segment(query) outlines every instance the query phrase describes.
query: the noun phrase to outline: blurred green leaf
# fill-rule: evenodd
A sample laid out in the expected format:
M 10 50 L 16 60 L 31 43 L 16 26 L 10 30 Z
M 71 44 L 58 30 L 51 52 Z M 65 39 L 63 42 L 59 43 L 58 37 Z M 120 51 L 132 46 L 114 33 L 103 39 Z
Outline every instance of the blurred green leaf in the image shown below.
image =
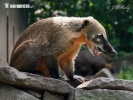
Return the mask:
M 119 74 L 119 78 L 122 79 L 129 80 L 133 80 L 133 65 L 127 61 L 123 61 L 122 64 L 122 69 Z
M 129 26 L 127 32 L 133 33 L 133 26 Z

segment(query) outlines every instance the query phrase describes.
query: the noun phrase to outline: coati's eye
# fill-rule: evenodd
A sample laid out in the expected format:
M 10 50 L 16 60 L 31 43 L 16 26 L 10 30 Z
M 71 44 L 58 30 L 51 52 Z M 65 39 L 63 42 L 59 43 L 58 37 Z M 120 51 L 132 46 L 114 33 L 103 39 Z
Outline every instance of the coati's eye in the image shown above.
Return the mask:
M 97 44 L 101 44 L 103 35 L 102 34 L 98 34 L 94 36 L 92 40 L 93 42 Z

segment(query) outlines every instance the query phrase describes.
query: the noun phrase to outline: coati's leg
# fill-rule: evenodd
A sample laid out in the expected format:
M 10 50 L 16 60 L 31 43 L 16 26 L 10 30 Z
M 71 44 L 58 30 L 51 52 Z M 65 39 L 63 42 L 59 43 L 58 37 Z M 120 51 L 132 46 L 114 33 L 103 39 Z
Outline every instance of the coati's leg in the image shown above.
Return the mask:
M 21 71 L 25 71 L 33 73 L 32 72 L 32 71 L 34 72 L 36 71 L 36 67 L 38 64 L 38 62 L 41 57 L 41 50 L 40 52 L 38 48 L 36 48 L 35 43 L 35 42 L 31 40 L 28 40 L 18 46 L 13 52 L 11 58 L 10 62 L 10 66 L 14 67 L 19 70 Z
M 44 57 L 46 65 L 52 78 L 61 79 L 59 75 L 58 64 L 57 59 L 53 56 L 46 56 Z
M 68 79 L 72 80 L 73 81 L 77 84 L 80 84 L 86 81 L 85 80 L 84 78 L 80 76 L 74 75 L 74 64 L 72 60 L 73 59 L 71 59 L 67 56 L 62 58 L 61 58 L 59 62 L 59 66 L 60 66 L 63 72 L 64 72 Z
M 47 67 L 45 63 L 45 61 L 43 57 L 41 57 L 37 67 L 36 66 L 36 70 L 44 73 L 44 76 L 48 77 L 52 77 L 51 76 Z

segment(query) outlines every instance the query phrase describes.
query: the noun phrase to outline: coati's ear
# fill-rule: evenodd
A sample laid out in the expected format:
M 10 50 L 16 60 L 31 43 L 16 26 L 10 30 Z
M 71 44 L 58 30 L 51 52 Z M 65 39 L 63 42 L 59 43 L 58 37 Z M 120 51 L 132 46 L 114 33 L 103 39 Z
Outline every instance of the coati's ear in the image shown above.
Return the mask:
M 78 32 L 79 32 L 87 26 L 89 25 L 89 20 L 84 20 L 81 25 L 77 31 Z

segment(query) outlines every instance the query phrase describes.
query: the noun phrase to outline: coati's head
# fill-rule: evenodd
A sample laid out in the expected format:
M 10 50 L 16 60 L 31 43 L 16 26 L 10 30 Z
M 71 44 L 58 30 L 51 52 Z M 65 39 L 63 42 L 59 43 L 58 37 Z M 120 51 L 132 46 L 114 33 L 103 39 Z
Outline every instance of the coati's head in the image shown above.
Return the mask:
M 103 26 L 96 20 L 92 17 L 88 17 L 87 20 L 84 20 L 84 26 L 85 24 L 87 25 L 86 29 L 87 27 L 87 32 L 85 34 L 86 38 L 88 42 L 87 46 L 90 51 L 93 55 L 98 56 L 100 53 L 97 48 L 98 47 L 104 51 L 109 53 L 112 54 L 116 53 L 116 52 L 109 42 L 106 35 L 106 32 Z

